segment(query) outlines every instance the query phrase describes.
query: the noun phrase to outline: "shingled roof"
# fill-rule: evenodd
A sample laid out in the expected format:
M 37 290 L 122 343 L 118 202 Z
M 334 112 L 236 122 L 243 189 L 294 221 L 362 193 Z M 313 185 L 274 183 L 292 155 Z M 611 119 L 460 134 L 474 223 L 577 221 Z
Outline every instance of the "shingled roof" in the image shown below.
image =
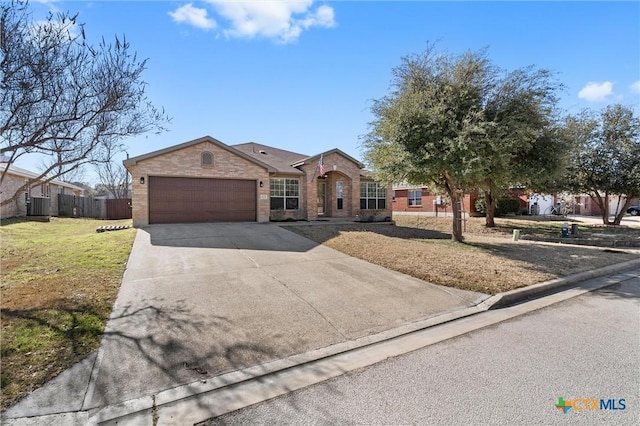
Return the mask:
M 234 148 L 274 168 L 279 173 L 302 175 L 304 174 L 302 171 L 292 166 L 292 164 L 298 163 L 308 157 L 308 155 L 293 152 L 251 142 L 231 146 Z

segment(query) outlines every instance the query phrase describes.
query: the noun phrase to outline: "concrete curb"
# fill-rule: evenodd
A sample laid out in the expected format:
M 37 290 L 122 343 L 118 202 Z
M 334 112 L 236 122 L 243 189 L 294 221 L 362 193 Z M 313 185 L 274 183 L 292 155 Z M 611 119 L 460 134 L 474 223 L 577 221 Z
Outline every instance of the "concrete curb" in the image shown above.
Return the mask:
M 153 398 L 149 396 L 130 400 L 116 406 L 106 407 L 97 411 L 94 418 L 97 423 L 112 422 L 137 412 L 157 410 L 164 405 L 170 404 L 227 387 L 232 387 L 251 380 L 266 380 L 267 376 L 307 364 L 382 342 L 489 310 L 526 300 L 534 296 L 586 280 L 639 267 L 640 259 L 637 259 L 545 282 L 535 285 L 476 300 L 473 305 L 463 309 L 445 313 L 383 332 L 298 355 L 237 371 L 203 381 L 196 382 L 160 392 Z
M 543 242 L 579 246 L 587 246 L 603 248 L 619 248 L 623 249 L 628 248 L 632 249 L 640 247 L 640 239 L 602 239 L 604 238 L 596 239 L 578 239 L 554 237 L 544 238 L 546 237 L 533 237 L 525 235 L 521 237 L 521 240 L 536 242 Z
M 635 268 L 640 266 L 640 258 L 624 262 L 595 269 L 587 271 L 525 287 L 497 294 L 487 299 L 481 303 L 489 309 L 495 309 L 522 302 L 534 297 L 571 285 L 591 279 Z
M 466 308 L 447 312 L 389 330 L 340 343 L 301 354 L 294 355 L 260 365 L 251 367 L 169 389 L 160 392 L 153 397 L 149 396 L 129 400 L 117 405 L 94 410 L 94 415 L 97 423 L 113 421 L 140 411 L 151 410 L 176 401 L 234 386 L 253 380 L 264 380 L 267 376 L 342 354 L 396 338 L 400 336 L 473 315 L 486 310 L 481 304 L 486 298 L 482 297 Z
M 484 298 L 480 298 L 464 309 L 443 313 L 390 330 L 350 341 L 277 360 L 271 362 L 165 390 L 153 396 L 146 396 L 129 400 L 117 405 L 83 411 L 71 412 L 54 415 L 12 419 L 2 418 L 3 424 L 16 425 L 41 424 L 39 420 L 56 422 L 56 418 L 63 420 L 65 424 L 129 424 L 128 420 L 145 418 L 150 419 L 160 410 L 175 411 L 177 404 L 184 403 L 188 405 L 210 394 L 223 392 L 227 389 L 231 390 L 255 382 L 263 386 L 271 382 L 274 377 L 286 374 L 296 368 L 313 368 L 313 364 L 336 357 L 349 357 L 349 353 L 372 347 L 393 339 L 401 339 L 414 333 L 488 311 L 522 302 L 580 282 L 640 267 L 640 258 L 617 264 L 611 265 Z M 241 408 L 235 400 L 230 406 L 234 409 Z

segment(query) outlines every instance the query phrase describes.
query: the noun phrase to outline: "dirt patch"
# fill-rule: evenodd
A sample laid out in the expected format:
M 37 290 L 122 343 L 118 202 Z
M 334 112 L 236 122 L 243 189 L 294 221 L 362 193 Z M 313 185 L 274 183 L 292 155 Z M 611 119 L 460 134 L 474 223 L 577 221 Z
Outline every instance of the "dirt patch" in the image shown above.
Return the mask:
M 398 226 L 371 224 L 292 226 L 287 229 L 347 254 L 436 284 L 493 294 L 592 269 L 637 258 L 637 254 L 620 251 L 613 252 L 590 247 L 543 244 L 527 241 L 512 242 L 510 238 L 511 231 L 506 226 L 496 229 L 486 229 L 481 219 L 469 224 L 464 243 L 455 243 L 450 241 L 451 218 L 420 218 L 410 217 L 410 221 Z M 547 232 L 543 229 L 536 230 L 534 225 L 530 225 L 530 234 Z

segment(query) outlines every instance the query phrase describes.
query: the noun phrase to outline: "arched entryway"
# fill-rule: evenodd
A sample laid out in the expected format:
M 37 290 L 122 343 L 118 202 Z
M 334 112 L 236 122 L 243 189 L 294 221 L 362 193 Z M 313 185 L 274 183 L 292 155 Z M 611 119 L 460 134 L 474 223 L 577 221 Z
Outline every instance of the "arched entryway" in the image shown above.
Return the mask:
M 338 171 L 329 171 L 324 175 L 317 178 L 317 192 L 316 207 L 318 217 L 350 217 L 354 214 L 351 201 L 352 197 L 352 179 L 345 174 Z

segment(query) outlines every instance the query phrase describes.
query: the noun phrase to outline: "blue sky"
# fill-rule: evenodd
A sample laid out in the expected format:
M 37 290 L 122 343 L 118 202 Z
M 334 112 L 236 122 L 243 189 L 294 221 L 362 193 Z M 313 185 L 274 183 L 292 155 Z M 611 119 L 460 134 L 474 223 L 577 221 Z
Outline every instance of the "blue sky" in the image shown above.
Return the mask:
M 149 99 L 156 105 L 164 107 L 172 119 L 167 133 L 127 139 L 128 153 L 134 156 L 208 135 L 230 145 L 252 141 L 310 155 L 336 147 L 357 158 L 362 158 L 359 137 L 368 131 L 371 101 L 388 93 L 392 67 L 399 65 L 401 56 L 422 51 L 429 42 L 437 42 L 438 50 L 456 53 L 488 47 L 488 54 L 495 64 L 509 70 L 529 65 L 551 69 L 566 86 L 560 105 L 570 113 L 585 107 L 599 109 L 616 102 L 632 106 L 640 113 L 640 3 L 636 1 L 620 2 L 527 2 L 341 1 L 325 2 L 306 0 L 296 1 L 203 1 L 45 1 L 31 4 L 39 16 L 52 9 L 78 13 L 89 38 L 125 36 L 140 57 L 149 59 L 145 77 Z M 24 157 L 16 164 L 37 170 L 34 160 Z M 94 181 L 91 171 L 85 173 L 85 180 Z

